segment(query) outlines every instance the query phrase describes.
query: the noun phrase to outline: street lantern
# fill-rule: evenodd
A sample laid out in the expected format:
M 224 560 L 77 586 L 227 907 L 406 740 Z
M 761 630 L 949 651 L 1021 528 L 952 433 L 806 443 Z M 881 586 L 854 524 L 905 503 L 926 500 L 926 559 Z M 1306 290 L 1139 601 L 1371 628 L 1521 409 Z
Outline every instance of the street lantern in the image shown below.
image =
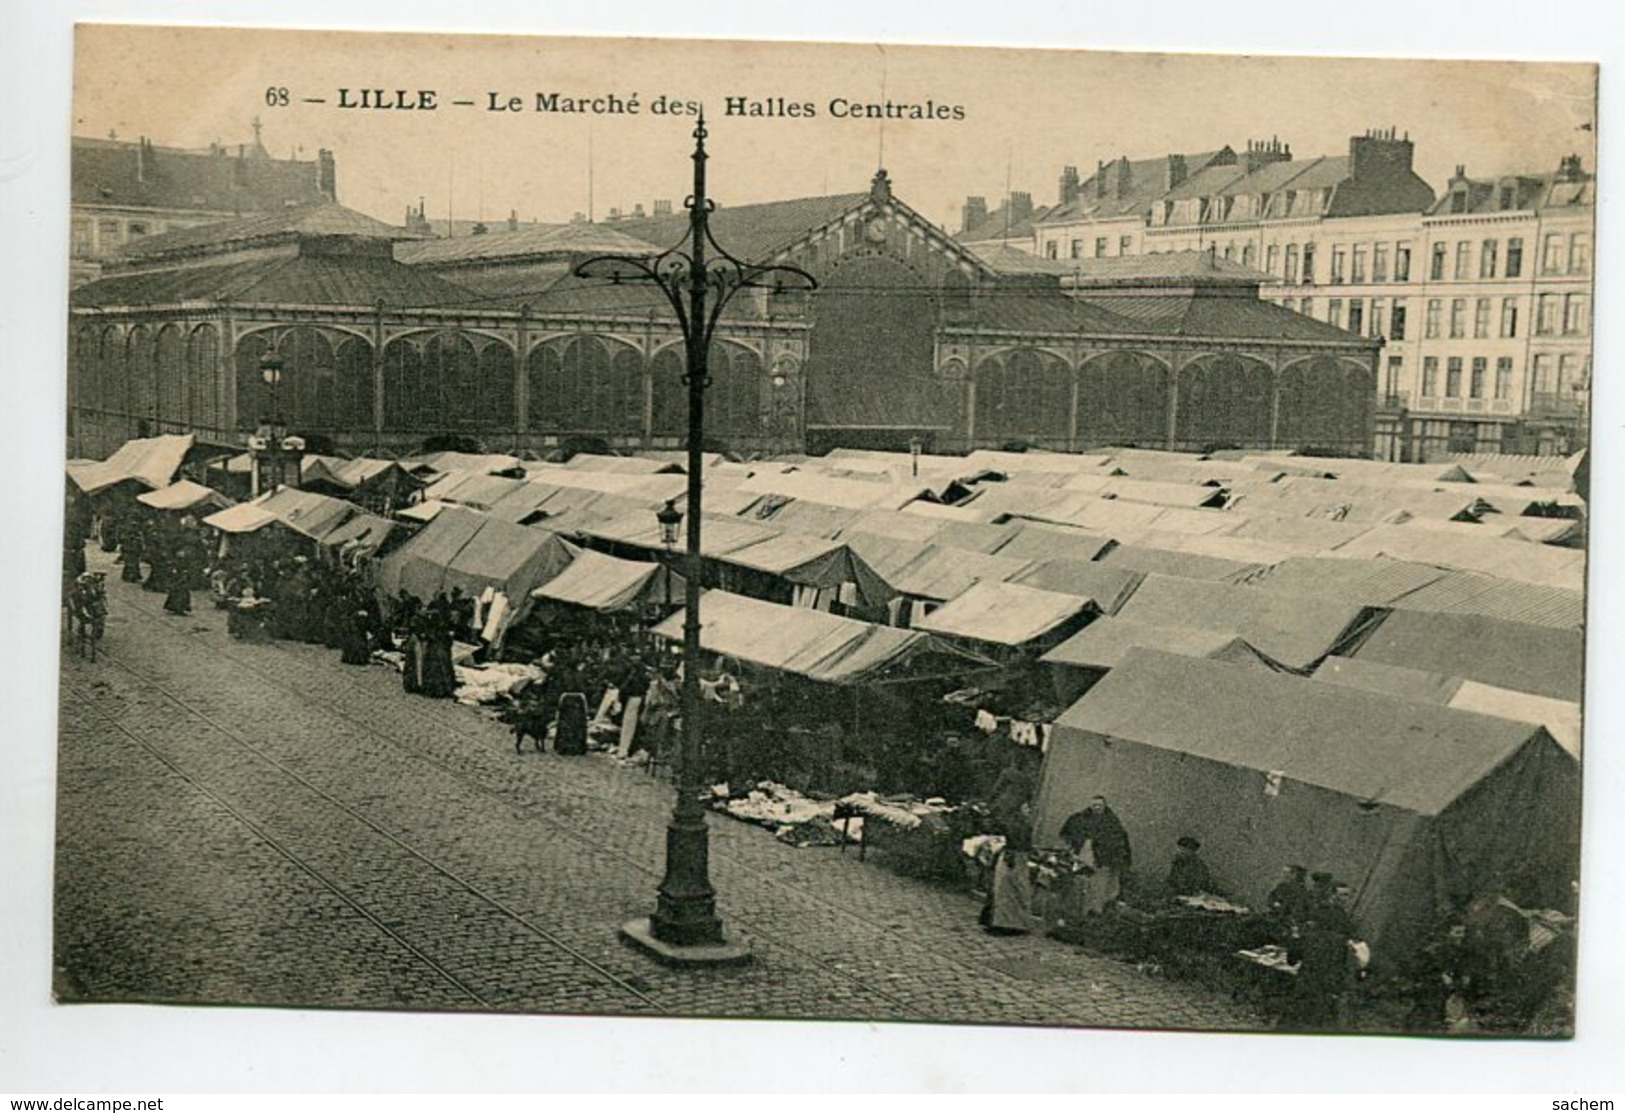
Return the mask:
M 573 270 L 578 278 L 654 284 L 671 305 L 684 341 L 688 409 L 686 514 L 681 747 L 678 759 L 676 799 L 667 829 L 665 867 L 653 915 L 623 924 L 622 936 L 663 962 L 676 965 L 719 965 L 748 961 L 750 953 L 744 943 L 725 939 L 708 868 L 709 846 L 703 773 L 703 711 L 699 683 L 701 648 L 700 586 L 705 388 L 709 385 L 708 358 L 718 322 L 729 301 L 743 289 L 813 289 L 817 284 L 810 274 L 791 265 L 754 265 L 735 258 L 715 241 L 708 222 L 715 205 L 706 195 L 706 130 L 703 113 L 694 128 L 693 191 L 684 203 L 690 217 L 688 234 L 674 247 L 651 256 L 601 256 L 584 261 Z
M 919 466 L 920 456 L 924 446 L 923 440 L 917 436 L 910 439 L 909 446 L 911 456 L 912 472 L 913 477 L 917 478 L 919 474 Z
M 661 542 L 669 552 L 674 547 L 677 541 L 679 528 L 683 517 L 682 512 L 676 509 L 675 498 L 666 501 L 663 508 L 656 513 L 656 518 L 659 525 Z
M 255 494 L 281 486 L 285 480 L 285 457 L 298 457 L 306 448 L 302 438 L 288 436 L 281 414 L 280 390 L 285 364 L 272 349 L 263 354 L 259 362 L 261 377 L 266 387 L 265 404 L 256 433 L 248 439 L 248 447 L 254 458 L 255 466 L 253 474 Z

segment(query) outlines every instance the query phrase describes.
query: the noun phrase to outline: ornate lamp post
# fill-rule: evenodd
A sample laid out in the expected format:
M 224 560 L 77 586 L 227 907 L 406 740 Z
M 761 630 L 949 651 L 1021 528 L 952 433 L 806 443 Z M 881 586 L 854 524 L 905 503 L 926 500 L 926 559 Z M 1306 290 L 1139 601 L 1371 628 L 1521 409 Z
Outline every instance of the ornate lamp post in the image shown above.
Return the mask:
M 249 437 L 247 443 L 255 461 L 253 492 L 256 496 L 264 491 L 272 491 L 286 483 L 286 462 L 291 456 L 294 460 L 294 477 L 298 478 L 298 458 L 306 448 L 303 438 L 288 435 L 280 407 L 280 386 L 285 363 L 269 351 L 260 360 L 261 377 L 268 389 L 268 412 L 261 415 L 256 433 Z
M 675 506 L 676 499 L 666 500 L 664 507 L 655 514 L 659 525 L 661 541 L 667 552 L 668 558 L 664 566 L 665 598 L 666 608 L 670 608 L 672 601 L 670 580 L 672 560 L 671 556 L 678 537 L 683 515 Z
M 684 203 L 691 217 L 688 235 L 674 247 L 653 256 L 602 256 L 583 261 L 574 271 L 580 277 L 655 284 L 671 304 L 684 340 L 688 397 L 685 584 L 683 638 L 682 735 L 675 804 L 667 829 L 665 870 L 653 916 L 623 924 L 622 935 L 666 963 L 681 965 L 741 963 L 750 959 L 747 946 L 726 939 L 715 906 L 715 892 L 709 878 L 708 835 L 702 773 L 703 715 L 699 684 L 701 645 L 700 586 L 705 388 L 708 384 L 708 354 L 721 313 L 734 296 L 744 289 L 814 288 L 812 276 L 792 265 L 756 266 L 732 257 L 712 236 L 708 221 L 715 204 L 706 195 L 706 130 L 702 114 L 694 130 L 693 193 Z

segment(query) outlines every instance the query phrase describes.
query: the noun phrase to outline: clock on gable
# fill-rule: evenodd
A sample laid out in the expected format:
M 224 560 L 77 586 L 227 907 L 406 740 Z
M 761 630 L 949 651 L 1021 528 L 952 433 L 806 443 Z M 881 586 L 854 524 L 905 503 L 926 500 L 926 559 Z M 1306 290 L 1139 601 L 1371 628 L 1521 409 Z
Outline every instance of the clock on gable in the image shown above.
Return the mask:
M 884 217 L 876 216 L 868 221 L 865 227 L 865 237 L 871 243 L 882 243 L 886 241 L 889 229 L 888 221 Z

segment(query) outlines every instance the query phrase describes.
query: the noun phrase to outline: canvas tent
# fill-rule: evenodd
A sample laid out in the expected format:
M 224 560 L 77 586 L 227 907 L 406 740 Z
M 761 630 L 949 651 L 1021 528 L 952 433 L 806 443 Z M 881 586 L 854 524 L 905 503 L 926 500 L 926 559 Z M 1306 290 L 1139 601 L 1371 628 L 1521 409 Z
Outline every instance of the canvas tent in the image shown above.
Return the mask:
M 1129 832 L 1139 877 L 1164 877 L 1178 837 L 1196 836 L 1221 887 L 1252 907 L 1262 907 L 1284 864 L 1300 862 L 1349 882 L 1355 892 L 1354 913 L 1379 968 L 1394 970 L 1458 904 L 1478 895 L 1513 891 L 1551 906 L 1566 899 L 1577 863 L 1578 766 L 1543 728 L 1216 661 L 1136 649 L 1057 721 L 1047 751 L 1034 821 L 1038 845 L 1058 845 L 1061 824 L 1096 794 L 1104 795 Z
M 155 510 L 177 512 L 223 509 L 232 505 L 234 501 L 209 487 L 187 480 L 180 480 L 165 487 L 138 495 L 137 502 Z
M 704 651 L 837 686 L 881 682 L 924 652 L 948 654 L 971 668 L 987 663 L 967 654 L 957 652 L 922 633 L 873 624 L 803 608 L 788 607 L 719 591 L 706 591 L 701 600 L 701 644 Z M 655 635 L 674 640 L 682 638 L 684 612 L 677 613 L 655 628 Z
M 172 434 L 126 441 L 107 460 L 75 463 L 68 468 L 69 477 L 85 494 L 95 495 L 127 480 L 149 489 L 158 489 L 170 484 L 195 441 L 193 434 Z
M 1088 615 L 1100 610 L 1093 600 L 1010 583 L 980 582 L 914 623 L 916 629 L 1007 649 L 1018 649 L 1042 641 L 1064 636 Z
M 1120 618 L 1150 625 L 1197 628 L 1236 635 L 1270 659 L 1295 671 L 1307 671 L 1321 658 L 1367 628 L 1381 616 L 1364 607 L 1305 596 L 1278 595 L 1251 588 L 1149 574 L 1117 614 Z
M 1395 610 L 1368 635 L 1338 652 L 1360 661 L 1395 665 L 1461 677 L 1504 688 L 1574 702 L 1581 700 L 1583 673 L 1584 639 L 1582 632 L 1471 615 Z
M 530 605 L 534 589 L 559 574 L 572 560 L 577 550 L 553 533 L 523 527 L 462 508 L 448 506 L 432 522 L 378 565 L 378 587 L 386 601 L 403 591 L 424 601 L 459 587 L 465 595 L 479 597 L 487 587 L 509 600 L 497 636 L 507 625 L 522 620 Z
M 591 550 L 580 550 L 562 571 L 532 591 L 532 598 L 578 606 L 601 612 L 636 610 L 649 603 L 684 599 L 685 581 L 662 563 L 624 560 Z
M 1315 673 L 1316 679 L 1415 700 L 1544 726 L 1557 742 L 1577 760 L 1582 754 L 1581 708 L 1578 703 L 1520 692 L 1458 677 L 1334 656 L 1324 661 Z
M 1119 665 L 1134 648 L 1148 648 L 1190 657 L 1212 659 L 1282 671 L 1282 667 L 1233 633 L 1180 626 L 1152 625 L 1119 618 L 1101 617 L 1043 655 L 1041 660 L 1051 667 L 1059 697 L 1071 703 L 1108 672 Z

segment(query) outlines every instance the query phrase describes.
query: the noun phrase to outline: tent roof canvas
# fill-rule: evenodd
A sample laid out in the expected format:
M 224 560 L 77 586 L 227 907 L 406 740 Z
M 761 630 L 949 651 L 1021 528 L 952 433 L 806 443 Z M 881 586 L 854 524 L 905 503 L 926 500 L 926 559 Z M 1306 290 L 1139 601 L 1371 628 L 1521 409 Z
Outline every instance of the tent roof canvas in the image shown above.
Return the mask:
M 201 506 L 223 508 L 233 505 L 233 500 L 210 488 L 189 480 L 180 480 L 165 487 L 137 496 L 137 501 L 154 509 L 174 511 L 191 509 Z
M 126 480 L 132 480 L 150 489 L 162 488 L 170 483 L 196 440 L 192 434 L 171 434 L 127 441 L 104 461 L 84 463 L 69 468 L 69 476 L 86 494 L 95 494 Z
M 1433 816 L 1444 810 L 1520 749 L 1544 733 L 1539 727 L 1272 672 L 1138 648 L 1057 721 L 1057 727 L 1131 741 L 1324 788 L 1360 801 Z
M 1579 703 L 1583 684 L 1584 637 L 1581 632 L 1478 616 L 1395 610 L 1351 649 L 1341 651 L 1357 660 L 1432 671 L 1509 689 Z
M 1014 584 L 983 581 L 978 583 L 915 623 L 917 629 L 1010 647 L 1027 645 L 1098 606 L 1093 600 Z
M 1238 664 L 1252 664 L 1280 671 L 1279 666 L 1233 633 L 1188 627 L 1155 625 L 1112 617 L 1101 617 L 1041 657 L 1047 664 L 1101 670 L 1116 668 L 1133 648 L 1150 648 L 1184 656 L 1223 660 Z
M 670 598 L 682 598 L 685 582 L 661 563 L 624 560 L 591 550 L 580 550 L 574 560 L 555 576 L 535 588 L 532 592 L 534 598 L 567 603 L 603 612 L 615 612 L 637 607 L 646 600 L 670 593 Z

